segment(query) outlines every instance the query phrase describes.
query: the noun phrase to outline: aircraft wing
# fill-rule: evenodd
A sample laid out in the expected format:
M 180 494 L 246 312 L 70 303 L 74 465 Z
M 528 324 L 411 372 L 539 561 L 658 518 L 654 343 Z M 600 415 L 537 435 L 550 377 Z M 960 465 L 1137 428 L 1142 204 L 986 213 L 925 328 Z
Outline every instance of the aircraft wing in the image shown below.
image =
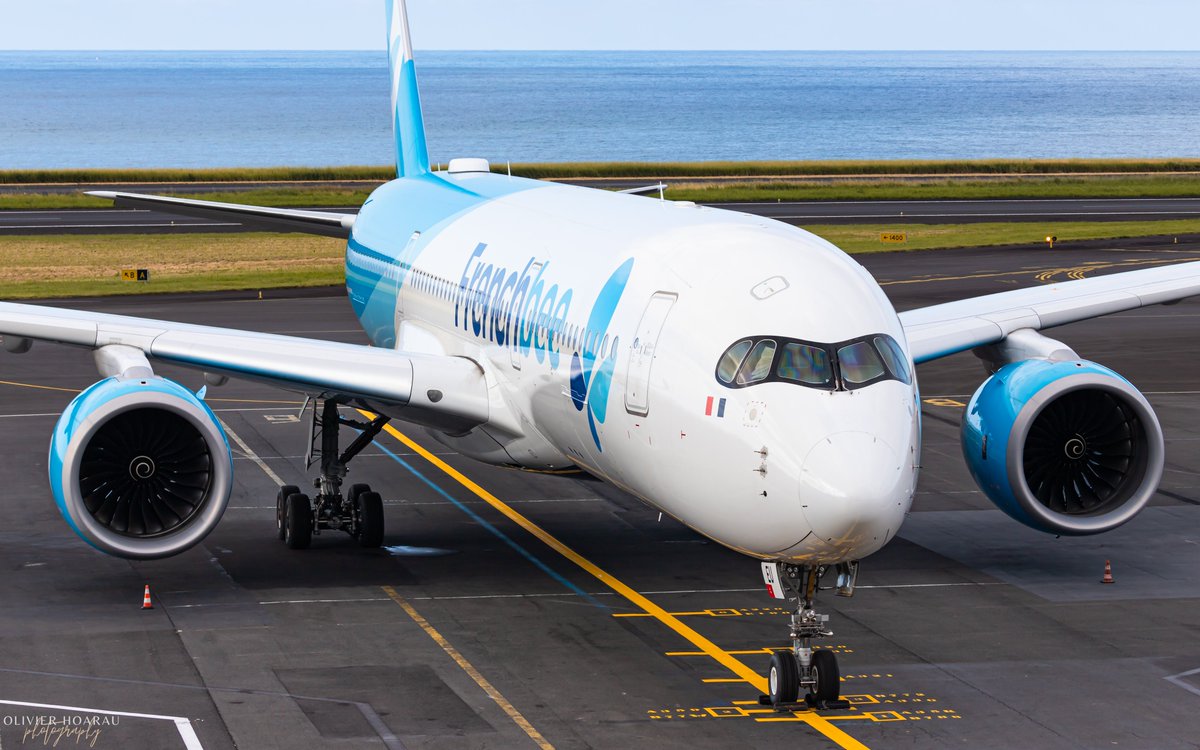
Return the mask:
M 999 293 L 921 308 L 900 313 L 912 355 L 917 364 L 1000 341 L 1019 328 L 1039 330 L 1151 305 L 1173 302 L 1200 294 L 1200 261 L 1126 272 Z
M 359 345 L 215 327 L 186 324 L 26 304 L 0 303 L 0 330 L 4 348 L 11 352 L 25 352 L 33 341 L 47 341 L 94 349 L 113 346 L 138 348 L 148 358 L 210 373 L 258 381 L 314 396 L 356 398 L 409 407 L 416 421 L 435 426 L 462 427 L 477 425 L 488 420 L 488 398 L 483 372 L 472 360 L 456 357 L 408 353 Z
M 348 238 L 356 218 L 355 214 L 263 207 L 183 198 L 108 191 L 88 191 L 87 195 L 113 200 L 116 207 L 154 210 L 181 215 L 224 220 L 235 220 L 246 225 L 274 231 L 299 232 L 342 238 Z

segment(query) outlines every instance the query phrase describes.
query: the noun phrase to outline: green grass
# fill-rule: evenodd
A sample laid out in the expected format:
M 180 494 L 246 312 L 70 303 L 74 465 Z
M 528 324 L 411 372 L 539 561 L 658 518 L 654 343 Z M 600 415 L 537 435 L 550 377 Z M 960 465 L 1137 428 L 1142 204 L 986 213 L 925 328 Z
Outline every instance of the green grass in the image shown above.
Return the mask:
M 1059 245 L 1075 240 L 1112 239 L 1152 236 L 1180 236 L 1200 234 L 1200 220 L 1185 220 L 1132 222 L 1048 222 L 947 224 L 811 225 L 804 228 L 831 242 L 850 254 L 913 250 L 924 250 L 1023 244 L 1044 243 L 1046 236 L 1057 236 Z M 903 244 L 885 244 L 880 241 L 880 234 L 885 232 L 903 232 L 907 234 L 907 242 Z
M 521 176 L 556 179 L 576 177 L 687 177 L 710 176 L 935 174 L 1018 174 L 1200 171 L 1200 159 L 992 159 L 988 160 L 878 160 L 647 162 L 592 162 L 520 163 L 512 165 L 513 173 Z M 180 169 L 0 170 L 0 184 L 65 183 L 269 181 L 369 180 L 384 181 L 395 175 L 393 166 L 368 166 Z M 504 172 L 508 165 L 498 162 L 493 164 L 493 171 Z
M 935 179 L 914 181 L 876 180 L 841 182 L 835 184 L 811 182 L 807 183 L 782 182 L 730 185 L 684 186 L 667 190 L 671 199 L 701 202 L 752 202 L 859 200 L 942 200 L 985 199 L 1185 197 L 1200 196 L 1200 174 L 1196 175 L 1128 176 L 1094 176 L 1039 178 L 1005 178 L 982 181 Z
M 1186 197 L 1200 196 L 1200 176 L 1196 175 L 1085 175 L 1066 177 L 1025 176 L 991 178 L 984 180 L 938 178 L 898 179 L 876 178 L 830 182 L 825 181 L 679 185 L 669 189 L 670 199 L 712 202 L 859 200 L 943 200 L 966 199 Z M 353 188 L 313 185 L 199 193 L 179 193 L 190 198 L 279 207 L 358 206 L 365 201 L 372 187 Z M 75 193 L 6 192 L 0 185 L 0 210 L 38 210 L 109 207 L 112 202 Z
M 0 236 L 0 256 L 3 260 L 3 270 L 0 274 L 0 299 L 95 296 L 160 292 L 206 291 L 335 285 L 344 283 L 343 266 L 345 243 L 337 239 L 290 234 L 245 233 L 241 234 Z M 149 283 L 123 282 L 118 278 L 121 268 L 145 268 L 151 270 Z
M 513 164 L 513 173 L 536 178 L 605 177 L 646 177 L 771 176 L 782 175 L 811 176 L 865 175 L 1026 174 L 1133 172 L 1178 172 L 1200 171 L 1200 159 L 1030 159 L 1026 160 L 995 159 L 991 160 L 856 160 L 735 162 L 731 161 L 687 162 L 640 162 Z
M 362 205 L 370 194 L 370 189 L 353 190 L 338 187 L 284 188 L 280 187 L 239 191 L 196 193 L 175 193 L 163 191 L 156 193 L 166 195 L 176 194 L 187 198 L 276 207 L 356 207 Z M 46 210 L 112 207 L 112 201 L 76 193 L 35 193 L 15 192 L 5 193 L 0 186 L 0 210 Z
M 0 274 L 0 299 L 19 299 L 114 295 L 142 293 L 269 289 L 343 284 L 344 241 L 294 234 L 236 234 L 0 236 L 0 255 L 4 269 Z M 1057 235 L 1060 243 L 1075 240 L 1200 234 L 1200 220 L 1181 221 L 1115 222 L 988 223 L 944 225 L 813 225 L 805 228 L 851 253 L 1042 243 L 1047 234 Z M 150 283 L 121 282 L 118 275 L 122 268 L 149 268 Z M 880 232 L 907 232 L 906 245 L 880 243 Z
M 350 181 L 357 180 L 384 181 L 395 177 L 395 168 L 382 166 L 345 166 L 337 167 L 220 168 L 210 169 L 90 169 L 68 170 L 0 170 L 0 184 L 42 184 L 160 182 L 178 183 L 199 182 L 245 182 Z

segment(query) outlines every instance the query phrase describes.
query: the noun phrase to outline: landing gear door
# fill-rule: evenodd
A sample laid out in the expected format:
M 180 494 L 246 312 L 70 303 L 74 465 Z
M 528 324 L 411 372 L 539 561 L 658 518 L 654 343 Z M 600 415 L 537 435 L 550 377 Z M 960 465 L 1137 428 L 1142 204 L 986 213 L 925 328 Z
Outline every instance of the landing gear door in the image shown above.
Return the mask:
M 635 339 L 631 346 L 625 393 L 625 407 L 630 414 L 645 416 L 649 410 L 649 387 L 652 364 L 656 356 L 660 335 L 666 319 L 678 296 L 674 293 L 658 292 L 652 296 L 640 320 Z

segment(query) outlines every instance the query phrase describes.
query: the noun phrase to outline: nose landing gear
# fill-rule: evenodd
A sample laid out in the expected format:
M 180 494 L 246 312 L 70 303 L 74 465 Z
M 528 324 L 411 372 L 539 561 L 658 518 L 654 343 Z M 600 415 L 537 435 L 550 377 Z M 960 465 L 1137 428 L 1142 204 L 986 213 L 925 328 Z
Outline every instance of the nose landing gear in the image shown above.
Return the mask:
M 823 710 L 848 708 L 849 702 L 840 699 L 840 674 L 836 656 L 832 651 L 813 648 L 812 639 L 833 636 L 827 625 L 830 616 L 816 613 L 814 607 L 821 579 L 829 570 L 837 568 L 837 595 L 852 596 L 858 569 L 858 562 L 846 562 L 833 566 L 762 563 L 763 576 L 771 595 L 779 599 L 794 599 L 797 607 L 790 620 L 791 649 L 774 652 L 771 657 L 768 676 L 769 695 L 760 696 L 760 703 L 781 710 L 794 710 L 800 706 Z M 803 701 L 798 700 L 802 688 L 805 692 Z

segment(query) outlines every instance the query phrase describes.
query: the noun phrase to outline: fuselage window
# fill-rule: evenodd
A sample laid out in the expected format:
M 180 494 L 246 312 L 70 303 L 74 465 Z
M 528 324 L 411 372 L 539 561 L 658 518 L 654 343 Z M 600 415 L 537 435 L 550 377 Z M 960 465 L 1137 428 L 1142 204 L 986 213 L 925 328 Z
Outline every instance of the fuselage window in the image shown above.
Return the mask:
M 722 356 L 717 369 L 717 376 L 720 381 L 727 384 L 732 382 L 745 356 L 752 346 L 752 342 L 749 338 L 738 342 L 729 348 Z
M 740 385 L 746 385 L 762 381 L 770 374 L 776 348 L 776 343 L 770 339 L 757 342 L 741 366 L 735 381 Z
M 834 369 L 828 352 L 823 348 L 801 343 L 787 343 L 782 350 L 776 372 L 780 378 L 818 387 L 832 388 L 835 381 Z
M 839 365 L 844 383 L 851 388 L 871 382 L 887 374 L 882 361 L 880 355 L 868 341 L 860 341 L 840 348 L 837 353 Z

